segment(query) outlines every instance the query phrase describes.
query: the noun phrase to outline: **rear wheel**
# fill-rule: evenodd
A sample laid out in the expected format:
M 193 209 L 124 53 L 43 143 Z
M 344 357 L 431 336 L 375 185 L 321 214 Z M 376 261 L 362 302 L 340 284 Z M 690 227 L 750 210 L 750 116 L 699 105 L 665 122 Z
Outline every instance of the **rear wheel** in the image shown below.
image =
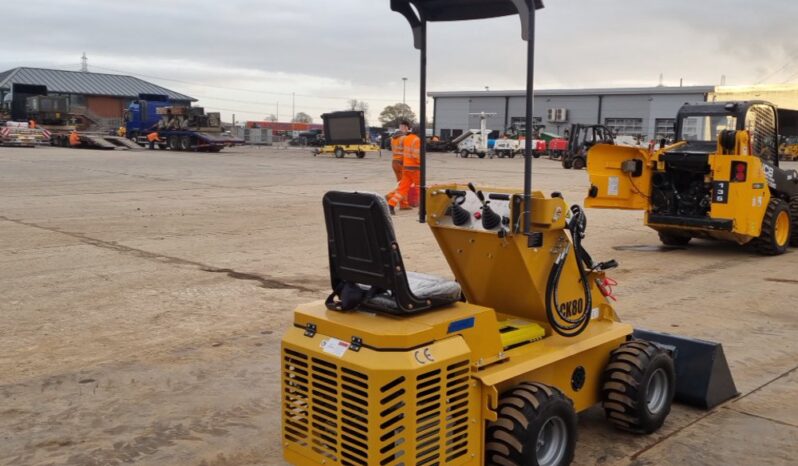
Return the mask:
M 556 466 L 570 464 L 573 459 L 577 436 L 576 426 L 577 418 L 572 402 L 556 388 L 540 383 L 522 383 L 502 396 L 498 410 L 498 420 L 487 427 L 485 448 L 486 452 L 485 463 L 492 465 L 517 466 Z
M 334 151 L 334 156 L 337 158 L 342 158 L 345 156 L 345 152 L 343 148 L 341 147 L 336 147 Z
M 571 169 L 573 165 L 572 160 L 569 158 L 565 158 L 565 156 L 562 160 L 562 167 L 566 169 Z
M 477 153 L 478 158 L 482 159 L 487 155 L 483 152 L 479 153 Z
M 617 428 L 636 433 L 649 434 L 659 429 L 670 412 L 672 402 L 675 392 L 675 371 L 672 357 L 662 349 L 649 342 L 641 340 L 633 340 L 623 344 L 611 353 L 610 361 L 603 373 L 602 392 L 602 403 L 606 416 Z
M 356 153 L 356 157 L 361 159 L 365 157 L 366 153 L 363 151 L 359 151 Z
M 460 157 L 463 158 L 468 158 L 469 156 L 469 151 L 465 149 L 464 148 L 461 152 L 460 150 Z
M 685 246 L 689 243 L 692 238 L 688 235 L 682 235 L 673 233 L 659 232 L 659 238 L 661 242 L 665 245 L 670 246 Z
M 183 135 L 182 137 L 181 135 L 179 142 L 181 151 L 187 151 L 191 149 L 191 137 L 187 135 Z
M 572 168 L 576 170 L 580 170 L 585 168 L 586 164 L 586 160 L 581 157 L 577 157 L 573 160 L 572 164 Z
M 761 229 L 761 235 L 750 243 L 760 254 L 767 255 L 779 255 L 786 252 L 793 237 L 792 231 L 793 227 L 790 214 L 790 210 L 791 206 L 781 199 L 776 198 L 772 198 L 765 213 Z
M 794 247 L 798 247 L 798 195 L 792 197 L 789 205 L 790 207 L 790 214 L 792 221 L 792 229 L 791 234 L 790 245 Z
M 169 148 L 176 151 L 180 150 L 180 144 L 179 137 L 175 135 L 171 135 L 173 136 L 169 136 L 167 140 Z

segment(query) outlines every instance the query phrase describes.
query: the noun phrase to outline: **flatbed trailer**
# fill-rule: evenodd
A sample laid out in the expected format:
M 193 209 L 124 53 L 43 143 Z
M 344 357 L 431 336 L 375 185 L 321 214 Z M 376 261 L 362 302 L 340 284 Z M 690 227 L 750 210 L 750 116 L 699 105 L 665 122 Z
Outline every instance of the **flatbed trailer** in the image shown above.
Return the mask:
M 0 146 L 13 147 L 24 147 L 33 148 L 43 141 L 42 133 L 40 130 L 26 127 L 9 127 L 0 127 Z
M 189 129 L 177 130 L 158 130 L 160 142 L 155 143 L 159 148 L 180 151 L 205 152 L 220 152 L 223 148 L 246 143 L 241 139 L 237 139 L 227 134 L 211 129 L 200 129 L 196 130 Z M 140 144 L 147 146 L 149 145 L 146 135 L 137 135 L 134 140 Z
M 354 154 L 358 158 L 364 158 L 367 152 L 377 152 L 381 155 L 381 150 L 379 146 L 375 144 L 352 144 L 348 145 L 342 144 L 329 144 L 313 150 L 313 155 L 316 156 L 320 154 L 332 154 L 337 158 L 342 158 L 347 154 Z
M 78 131 L 80 142 L 80 146 L 72 146 L 69 141 L 70 135 L 73 129 L 55 128 L 47 128 L 50 132 L 50 145 L 54 146 L 101 150 L 143 150 L 142 146 L 127 138 L 111 134 L 93 131 Z

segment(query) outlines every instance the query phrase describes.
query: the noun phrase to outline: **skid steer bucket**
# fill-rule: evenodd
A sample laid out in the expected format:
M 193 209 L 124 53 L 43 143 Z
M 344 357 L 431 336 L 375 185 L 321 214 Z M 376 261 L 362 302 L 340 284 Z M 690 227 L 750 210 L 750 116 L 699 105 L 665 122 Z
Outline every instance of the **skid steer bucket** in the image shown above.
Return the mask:
M 679 402 L 704 409 L 710 409 L 727 400 L 739 395 L 734 382 L 720 343 L 706 341 L 668 334 L 636 329 L 633 334 L 634 338 L 650 341 L 672 350 L 674 358 L 676 377 L 676 387 L 675 400 Z

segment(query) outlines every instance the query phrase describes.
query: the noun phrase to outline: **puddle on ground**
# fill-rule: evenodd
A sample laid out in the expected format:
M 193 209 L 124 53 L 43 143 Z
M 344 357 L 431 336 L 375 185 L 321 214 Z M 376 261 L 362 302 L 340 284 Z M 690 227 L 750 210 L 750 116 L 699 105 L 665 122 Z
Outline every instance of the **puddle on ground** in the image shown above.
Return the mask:
M 676 246 L 654 245 L 622 245 L 620 246 L 614 246 L 613 249 L 619 251 L 647 252 L 667 252 L 677 250 L 686 250 L 688 247 Z

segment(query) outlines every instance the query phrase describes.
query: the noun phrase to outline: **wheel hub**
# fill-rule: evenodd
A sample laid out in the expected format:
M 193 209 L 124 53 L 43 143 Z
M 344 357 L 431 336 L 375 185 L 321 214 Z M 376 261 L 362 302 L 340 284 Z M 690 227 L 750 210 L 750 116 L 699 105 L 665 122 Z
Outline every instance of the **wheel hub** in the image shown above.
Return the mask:
M 775 223 L 775 240 L 779 246 L 783 246 L 788 240 L 790 232 L 790 221 L 789 216 L 786 211 L 781 211 L 778 216 Z
M 568 441 L 568 434 L 565 422 L 561 417 L 551 417 L 544 424 L 538 434 L 536 445 L 536 453 L 537 461 L 540 466 L 555 466 L 560 464 L 565 454 Z
M 652 414 L 656 415 L 664 408 L 667 403 L 669 391 L 668 377 L 664 370 L 660 368 L 655 371 L 649 380 L 646 391 L 646 406 L 648 411 Z

